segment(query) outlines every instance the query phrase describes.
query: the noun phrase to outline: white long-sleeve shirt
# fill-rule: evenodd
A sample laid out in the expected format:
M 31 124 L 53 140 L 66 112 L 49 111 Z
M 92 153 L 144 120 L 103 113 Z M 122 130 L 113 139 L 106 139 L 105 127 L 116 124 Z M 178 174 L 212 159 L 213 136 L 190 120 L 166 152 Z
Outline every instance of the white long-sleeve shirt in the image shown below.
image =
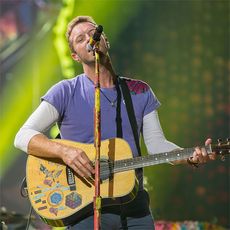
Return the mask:
M 59 118 L 59 114 L 55 107 L 46 101 L 42 101 L 38 107 L 31 115 L 21 128 L 16 135 L 14 143 L 15 146 L 25 152 L 27 152 L 29 142 L 33 136 L 43 133 L 50 128 L 53 124 L 57 122 Z M 143 121 L 143 137 L 149 154 L 159 153 L 162 152 L 171 151 L 180 148 L 180 147 L 173 143 L 168 141 L 165 136 L 161 127 L 157 111 L 155 109 L 154 111 L 144 116 Z

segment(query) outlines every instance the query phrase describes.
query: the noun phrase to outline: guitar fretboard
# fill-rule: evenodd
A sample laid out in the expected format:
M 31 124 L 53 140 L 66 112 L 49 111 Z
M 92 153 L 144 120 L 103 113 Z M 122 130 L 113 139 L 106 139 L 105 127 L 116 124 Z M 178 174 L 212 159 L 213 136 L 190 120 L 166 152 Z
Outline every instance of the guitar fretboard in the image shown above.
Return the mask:
M 192 148 L 187 148 L 185 149 L 168 152 L 160 153 L 144 156 L 137 157 L 123 160 L 119 160 L 112 163 L 114 164 L 110 167 L 111 172 L 114 173 L 130 170 L 149 166 L 165 163 L 169 163 L 178 160 L 186 159 L 192 155 L 195 149 L 194 147 Z M 211 153 L 212 151 L 210 146 L 206 146 L 202 148 L 205 148 L 208 153 Z

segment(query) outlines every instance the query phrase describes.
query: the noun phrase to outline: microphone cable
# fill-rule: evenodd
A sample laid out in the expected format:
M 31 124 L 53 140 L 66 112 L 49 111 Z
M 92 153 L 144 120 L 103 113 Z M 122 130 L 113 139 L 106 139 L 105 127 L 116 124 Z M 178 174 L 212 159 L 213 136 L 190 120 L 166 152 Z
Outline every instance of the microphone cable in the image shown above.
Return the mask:
M 22 180 L 20 188 L 20 193 L 23 198 L 28 198 L 28 192 L 26 178 L 25 176 Z M 27 221 L 26 230 L 29 230 L 30 223 L 31 221 L 32 212 L 33 208 L 32 210 L 32 206 L 30 203 L 30 207 Z

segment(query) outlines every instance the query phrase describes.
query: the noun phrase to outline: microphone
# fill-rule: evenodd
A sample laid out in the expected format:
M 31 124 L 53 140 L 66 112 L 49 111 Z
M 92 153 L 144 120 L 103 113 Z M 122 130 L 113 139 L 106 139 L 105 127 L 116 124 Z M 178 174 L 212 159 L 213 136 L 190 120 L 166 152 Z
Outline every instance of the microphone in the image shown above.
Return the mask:
M 99 26 L 97 27 L 95 32 L 94 33 L 92 37 L 90 37 L 90 40 L 86 47 L 86 48 L 88 52 L 93 51 L 95 44 L 100 41 L 100 38 L 103 31 L 103 27 L 101 25 L 97 25 Z

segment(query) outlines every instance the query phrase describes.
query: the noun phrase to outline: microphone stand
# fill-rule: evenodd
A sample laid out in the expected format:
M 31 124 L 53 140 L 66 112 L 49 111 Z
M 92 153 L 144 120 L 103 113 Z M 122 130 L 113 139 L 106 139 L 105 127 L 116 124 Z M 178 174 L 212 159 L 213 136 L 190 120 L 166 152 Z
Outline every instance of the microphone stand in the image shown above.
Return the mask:
M 101 199 L 102 201 L 100 194 L 100 156 L 101 136 L 101 109 L 100 102 L 101 104 L 100 97 L 100 87 L 99 66 L 100 61 L 99 56 L 99 52 L 98 54 L 99 48 L 99 43 L 98 41 L 95 45 L 94 51 L 95 57 L 95 73 L 96 77 L 95 88 L 95 96 L 94 117 L 94 136 L 95 156 L 95 179 L 94 183 L 95 187 L 94 206 L 94 230 L 100 230 L 101 228 L 100 217 L 101 219 Z

